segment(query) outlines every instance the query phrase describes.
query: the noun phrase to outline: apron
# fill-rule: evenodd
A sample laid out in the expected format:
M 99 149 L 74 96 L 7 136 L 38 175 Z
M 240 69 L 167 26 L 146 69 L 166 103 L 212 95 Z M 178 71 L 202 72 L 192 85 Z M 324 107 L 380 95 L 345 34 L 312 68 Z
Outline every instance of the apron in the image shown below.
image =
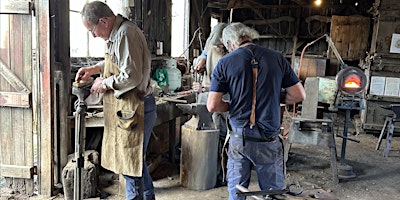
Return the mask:
M 102 143 L 101 165 L 105 168 L 114 172 L 114 173 L 138 177 L 142 177 L 143 163 L 143 151 L 144 129 L 144 101 L 140 101 L 134 89 L 124 94 L 118 99 L 114 95 L 114 90 L 107 90 L 103 98 L 104 120 L 104 133 Z M 107 53 L 105 56 L 105 63 L 103 75 L 106 78 L 120 73 L 118 66 L 111 61 L 110 57 Z

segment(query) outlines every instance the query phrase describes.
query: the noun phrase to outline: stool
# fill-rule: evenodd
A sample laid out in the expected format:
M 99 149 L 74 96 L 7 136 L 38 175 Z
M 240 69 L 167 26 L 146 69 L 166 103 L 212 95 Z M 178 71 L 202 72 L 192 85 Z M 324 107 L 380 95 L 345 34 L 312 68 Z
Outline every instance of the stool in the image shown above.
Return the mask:
M 383 138 L 386 134 L 386 146 L 384 152 L 384 157 L 388 157 L 388 154 L 390 149 L 391 141 L 393 137 L 394 129 L 394 123 L 400 121 L 400 104 L 391 104 L 387 106 L 380 106 L 383 108 L 389 110 L 391 110 L 395 113 L 386 116 L 384 124 L 379 137 L 377 145 L 375 150 L 379 150 Z M 386 130 L 387 128 L 387 132 Z

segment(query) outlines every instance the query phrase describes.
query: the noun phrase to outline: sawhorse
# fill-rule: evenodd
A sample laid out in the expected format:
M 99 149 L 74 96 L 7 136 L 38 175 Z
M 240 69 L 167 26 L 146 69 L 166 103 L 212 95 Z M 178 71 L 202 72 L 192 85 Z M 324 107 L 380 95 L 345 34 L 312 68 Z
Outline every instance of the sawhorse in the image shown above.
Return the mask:
M 385 109 L 391 110 L 395 113 L 386 116 L 384 124 L 379 137 L 377 145 L 375 150 L 379 150 L 381 144 L 384 136 L 386 135 L 386 146 L 384 152 L 384 157 L 388 157 L 389 152 L 391 144 L 391 141 L 393 137 L 394 129 L 394 123 L 400 121 L 400 117 L 399 119 L 400 113 L 400 104 L 391 104 L 388 106 L 380 106 Z

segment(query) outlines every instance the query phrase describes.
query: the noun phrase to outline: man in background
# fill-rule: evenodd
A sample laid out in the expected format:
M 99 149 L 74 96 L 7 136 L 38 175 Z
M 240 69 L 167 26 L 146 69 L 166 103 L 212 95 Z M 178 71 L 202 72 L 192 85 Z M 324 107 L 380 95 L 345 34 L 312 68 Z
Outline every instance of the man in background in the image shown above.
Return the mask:
M 208 93 L 209 89 L 213 70 L 220 58 L 221 58 L 228 53 L 222 42 L 222 30 L 228 25 L 225 23 L 219 23 L 214 26 L 209 36 L 206 41 L 205 47 L 201 55 L 197 59 L 197 63 L 195 67 L 196 72 L 203 75 L 197 75 L 198 77 L 201 76 L 201 82 L 193 82 L 193 90 L 198 93 L 198 103 L 207 103 Z M 225 139 L 227 131 L 226 126 L 226 120 L 228 113 L 226 112 L 218 113 L 220 112 L 216 112 L 212 114 L 213 121 L 216 129 L 219 129 L 220 135 L 219 135 L 217 175 L 217 186 L 225 186 L 226 182 L 224 179 L 221 164 L 221 157 L 222 149 Z M 229 95 L 225 95 L 224 98 L 225 100 L 229 100 Z

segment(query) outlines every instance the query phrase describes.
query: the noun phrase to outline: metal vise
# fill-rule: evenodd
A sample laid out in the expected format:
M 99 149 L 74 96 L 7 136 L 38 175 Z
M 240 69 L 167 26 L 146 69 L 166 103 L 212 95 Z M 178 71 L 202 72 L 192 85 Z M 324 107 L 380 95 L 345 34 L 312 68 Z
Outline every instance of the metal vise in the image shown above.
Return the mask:
M 90 95 L 90 88 L 84 87 L 77 87 L 73 86 L 72 89 L 72 94 L 78 97 L 78 99 L 80 102 L 84 102 L 86 98 Z
M 175 105 L 185 113 L 193 115 L 193 117 L 187 123 L 195 129 L 198 130 L 212 130 L 216 129 L 215 125 L 212 118 L 212 113 L 209 112 L 206 107 L 206 104 L 198 103 L 193 103 L 189 104 L 177 104 Z
M 90 89 L 92 85 L 93 81 L 93 79 L 90 80 L 85 82 L 77 82 L 77 81 L 72 84 L 72 94 L 78 97 L 78 100 L 74 103 L 75 110 L 78 110 L 78 107 L 84 105 L 85 105 L 86 108 L 86 104 L 85 99 L 91 94 Z

